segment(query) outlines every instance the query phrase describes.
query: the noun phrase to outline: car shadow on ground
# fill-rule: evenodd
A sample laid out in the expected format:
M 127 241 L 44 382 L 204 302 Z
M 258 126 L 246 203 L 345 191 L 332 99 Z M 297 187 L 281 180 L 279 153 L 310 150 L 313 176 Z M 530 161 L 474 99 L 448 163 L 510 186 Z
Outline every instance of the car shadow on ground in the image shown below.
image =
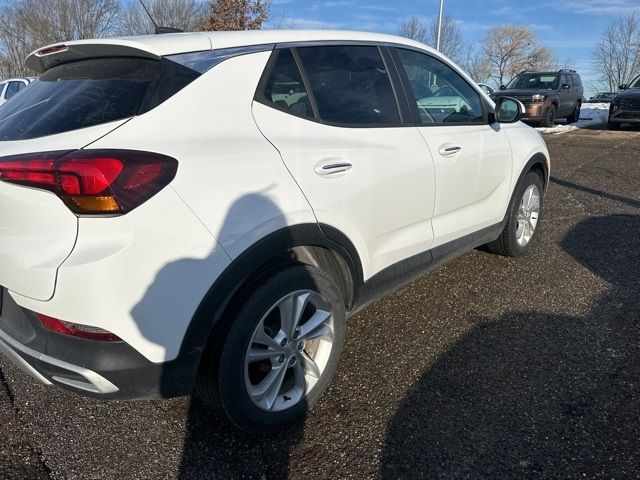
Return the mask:
M 561 242 L 561 247 L 581 265 L 610 284 L 610 290 L 587 315 L 575 317 L 535 311 L 517 311 L 499 318 L 479 318 L 474 328 L 437 360 L 409 390 L 388 425 L 379 470 L 381 478 L 552 478 L 637 477 L 640 473 L 638 454 L 640 450 L 640 397 L 638 390 L 640 371 L 640 303 L 638 297 L 640 262 L 640 215 L 612 215 L 590 218 L 575 226 Z M 636 465 L 636 471 L 629 471 L 629 465 Z

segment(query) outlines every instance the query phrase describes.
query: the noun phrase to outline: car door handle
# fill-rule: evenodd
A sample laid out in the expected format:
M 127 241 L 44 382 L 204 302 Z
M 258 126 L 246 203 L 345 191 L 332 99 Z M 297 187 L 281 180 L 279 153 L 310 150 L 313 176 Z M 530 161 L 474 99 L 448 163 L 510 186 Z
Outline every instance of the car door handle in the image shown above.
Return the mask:
M 460 152 L 462 149 L 461 147 L 456 145 L 450 144 L 445 144 L 440 147 L 439 152 L 441 156 L 449 156 L 454 155 Z
M 319 175 L 324 176 L 331 176 L 349 171 L 353 166 L 351 163 L 345 162 L 336 161 L 327 162 L 318 164 L 315 168 L 315 172 Z

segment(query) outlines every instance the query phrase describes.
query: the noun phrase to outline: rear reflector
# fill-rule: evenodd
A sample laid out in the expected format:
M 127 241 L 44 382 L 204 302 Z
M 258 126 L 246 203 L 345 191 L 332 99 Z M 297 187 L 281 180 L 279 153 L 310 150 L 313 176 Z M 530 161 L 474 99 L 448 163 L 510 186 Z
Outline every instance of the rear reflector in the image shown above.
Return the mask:
M 71 152 L 67 151 L 46 152 L 0 158 L 0 180 L 7 182 L 50 191 L 60 197 L 75 214 L 124 214 L 132 210 L 153 196 L 168 184 L 175 176 L 177 169 L 177 161 L 170 157 L 156 153 L 127 150 L 79 150 Z
M 89 326 L 63 321 L 58 319 L 34 312 L 36 316 L 44 327 L 49 330 L 59 333 L 71 336 L 100 341 L 122 341 L 119 337 L 108 331 L 95 327 Z

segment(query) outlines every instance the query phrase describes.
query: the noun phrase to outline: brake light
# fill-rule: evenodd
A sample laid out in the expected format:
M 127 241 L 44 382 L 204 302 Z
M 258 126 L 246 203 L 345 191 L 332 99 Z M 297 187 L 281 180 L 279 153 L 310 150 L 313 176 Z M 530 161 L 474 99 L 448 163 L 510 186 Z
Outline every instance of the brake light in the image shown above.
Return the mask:
M 40 57 L 54 54 L 64 52 L 68 50 L 68 47 L 65 45 L 54 45 L 56 46 L 47 47 L 36 52 L 36 56 Z
M 119 337 L 108 331 L 100 328 L 68 322 L 34 312 L 36 316 L 44 327 L 49 330 L 66 335 L 88 339 L 102 341 L 122 341 Z
M 75 214 L 126 214 L 156 194 L 173 179 L 177 170 L 177 161 L 170 157 L 156 153 L 127 150 L 78 150 L 70 152 L 66 151 L 48 152 L 0 158 L 0 180 L 11 183 L 51 191 L 61 198 Z

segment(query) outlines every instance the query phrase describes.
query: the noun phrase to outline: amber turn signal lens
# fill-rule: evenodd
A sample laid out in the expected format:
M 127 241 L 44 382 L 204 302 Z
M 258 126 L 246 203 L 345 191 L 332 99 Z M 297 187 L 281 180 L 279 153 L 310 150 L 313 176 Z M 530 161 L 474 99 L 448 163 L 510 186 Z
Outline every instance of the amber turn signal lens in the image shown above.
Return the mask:
M 116 200 L 113 196 L 99 196 L 95 197 L 91 196 L 71 196 L 65 198 L 74 205 L 74 211 L 88 214 L 97 213 L 95 214 L 115 213 L 120 213 L 120 208 Z

